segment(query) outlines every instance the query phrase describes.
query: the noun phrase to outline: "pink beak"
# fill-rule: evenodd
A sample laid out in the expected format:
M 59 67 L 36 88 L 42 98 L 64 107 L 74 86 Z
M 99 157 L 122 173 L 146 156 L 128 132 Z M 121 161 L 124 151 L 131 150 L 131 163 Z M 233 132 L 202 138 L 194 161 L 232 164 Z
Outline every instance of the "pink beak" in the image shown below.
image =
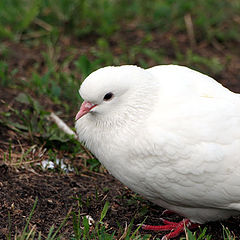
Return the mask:
M 85 101 L 84 101 L 81 106 L 80 109 L 75 118 L 76 121 L 86 114 L 92 109 L 98 105 L 94 104 L 93 104 L 89 102 Z

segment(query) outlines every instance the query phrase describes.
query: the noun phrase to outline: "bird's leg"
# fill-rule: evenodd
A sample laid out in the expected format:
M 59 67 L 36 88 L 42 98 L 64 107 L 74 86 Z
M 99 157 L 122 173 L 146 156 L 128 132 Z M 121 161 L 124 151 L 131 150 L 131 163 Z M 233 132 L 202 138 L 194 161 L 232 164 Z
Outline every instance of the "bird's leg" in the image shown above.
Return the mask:
M 177 237 L 180 233 L 184 232 L 185 226 L 191 229 L 195 228 L 199 226 L 199 224 L 192 223 L 190 220 L 186 219 L 184 219 L 178 223 L 169 221 L 164 219 L 160 219 L 163 221 L 164 225 L 162 226 L 143 225 L 142 224 L 142 228 L 145 230 L 160 231 L 171 231 L 171 232 L 165 235 L 162 239 L 163 240 L 165 240 Z

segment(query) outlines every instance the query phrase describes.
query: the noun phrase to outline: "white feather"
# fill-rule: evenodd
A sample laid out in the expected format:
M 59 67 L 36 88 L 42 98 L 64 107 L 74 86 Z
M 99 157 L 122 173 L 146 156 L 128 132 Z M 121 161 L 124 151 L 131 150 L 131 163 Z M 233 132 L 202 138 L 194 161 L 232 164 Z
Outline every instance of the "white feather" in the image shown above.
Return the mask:
M 158 205 L 181 214 L 194 222 L 202 223 L 227 218 L 240 213 L 240 96 L 227 89 L 210 77 L 185 67 L 173 65 L 165 65 L 151 68 L 146 70 L 133 66 L 106 67 L 93 73 L 85 80 L 80 89 L 80 93 L 84 99 L 99 105 L 76 122 L 76 127 L 79 137 L 108 170 L 113 175 L 130 188 Z M 114 98 L 107 102 L 103 101 L 103 96 L 109 92 L 114 92 Z

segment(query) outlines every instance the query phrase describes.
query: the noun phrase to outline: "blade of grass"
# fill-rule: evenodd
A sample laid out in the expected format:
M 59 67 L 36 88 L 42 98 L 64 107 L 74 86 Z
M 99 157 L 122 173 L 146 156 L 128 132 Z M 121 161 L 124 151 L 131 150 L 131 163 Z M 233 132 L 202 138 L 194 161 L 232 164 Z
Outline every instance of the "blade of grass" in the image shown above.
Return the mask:
M 54 230 L 54 224 L 50 227 L 48 235 L 46 240 L 50 240 L 51 238 L 51 236 Z
M 145 219 L 143 221 L 137 228 L 133 233 L 130 238 L 130 239 L 134 238 L 137 233 L 146 220 L 147 218 L 146 216 Z
M 33 207 L 27 220 L 27 222 L 25 226 L 22 234 L 20 238 L 20 240 L 24 240 L 25 236 L 26 235 L 28 226 L 33 214 L 36 207 L 37 206 L 38 198 L 36 197 Z
M 51 237 L 51 238 L 48 239 L 50 240 L 54 240 L 56 236 L 63 226 L 64 226 L 70 215 L 71 211 L 69 211 L 67 215 L 64 219 L 63 221 L 60 225 L 56 231 Z
M 107 201 L 104 206 L 102 211 L 101 214 L 99 222 L 102 223 L 102 221 L 106 215 L 107 212 L 109 208 L 109 202 Z

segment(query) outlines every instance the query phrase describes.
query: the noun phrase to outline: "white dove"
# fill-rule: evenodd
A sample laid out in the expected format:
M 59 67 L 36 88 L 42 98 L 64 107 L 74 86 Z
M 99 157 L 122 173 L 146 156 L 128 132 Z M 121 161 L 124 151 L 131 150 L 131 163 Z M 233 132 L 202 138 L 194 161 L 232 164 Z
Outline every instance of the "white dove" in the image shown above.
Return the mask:
M 76 116 L 76 128 L 79 138 L 109 171 L 115 177 L 131 189 L 158 205 L 186 217 L 181 222 L 177 223 L 164 220 L 165 226 L 158 226 L 144 225 L 145 229 L 160 230 L 170 230 L 171 232 L 162 238 L 167 239 L 177 237 L 184 229 L 185 225 L 190 228 L 203 223 L 223 219 L 240 214 L 240 96 L 230 91 L 210 77 L 183 66 L 171 65 L 156 66 L 148 69 L 143 69 L 136 66 L 126 65 L 115 67 L 111 66 L 99 69 L 88 76 L 82 84 L 79 91 L 81 96 L 84 100 L 79 111 Z

